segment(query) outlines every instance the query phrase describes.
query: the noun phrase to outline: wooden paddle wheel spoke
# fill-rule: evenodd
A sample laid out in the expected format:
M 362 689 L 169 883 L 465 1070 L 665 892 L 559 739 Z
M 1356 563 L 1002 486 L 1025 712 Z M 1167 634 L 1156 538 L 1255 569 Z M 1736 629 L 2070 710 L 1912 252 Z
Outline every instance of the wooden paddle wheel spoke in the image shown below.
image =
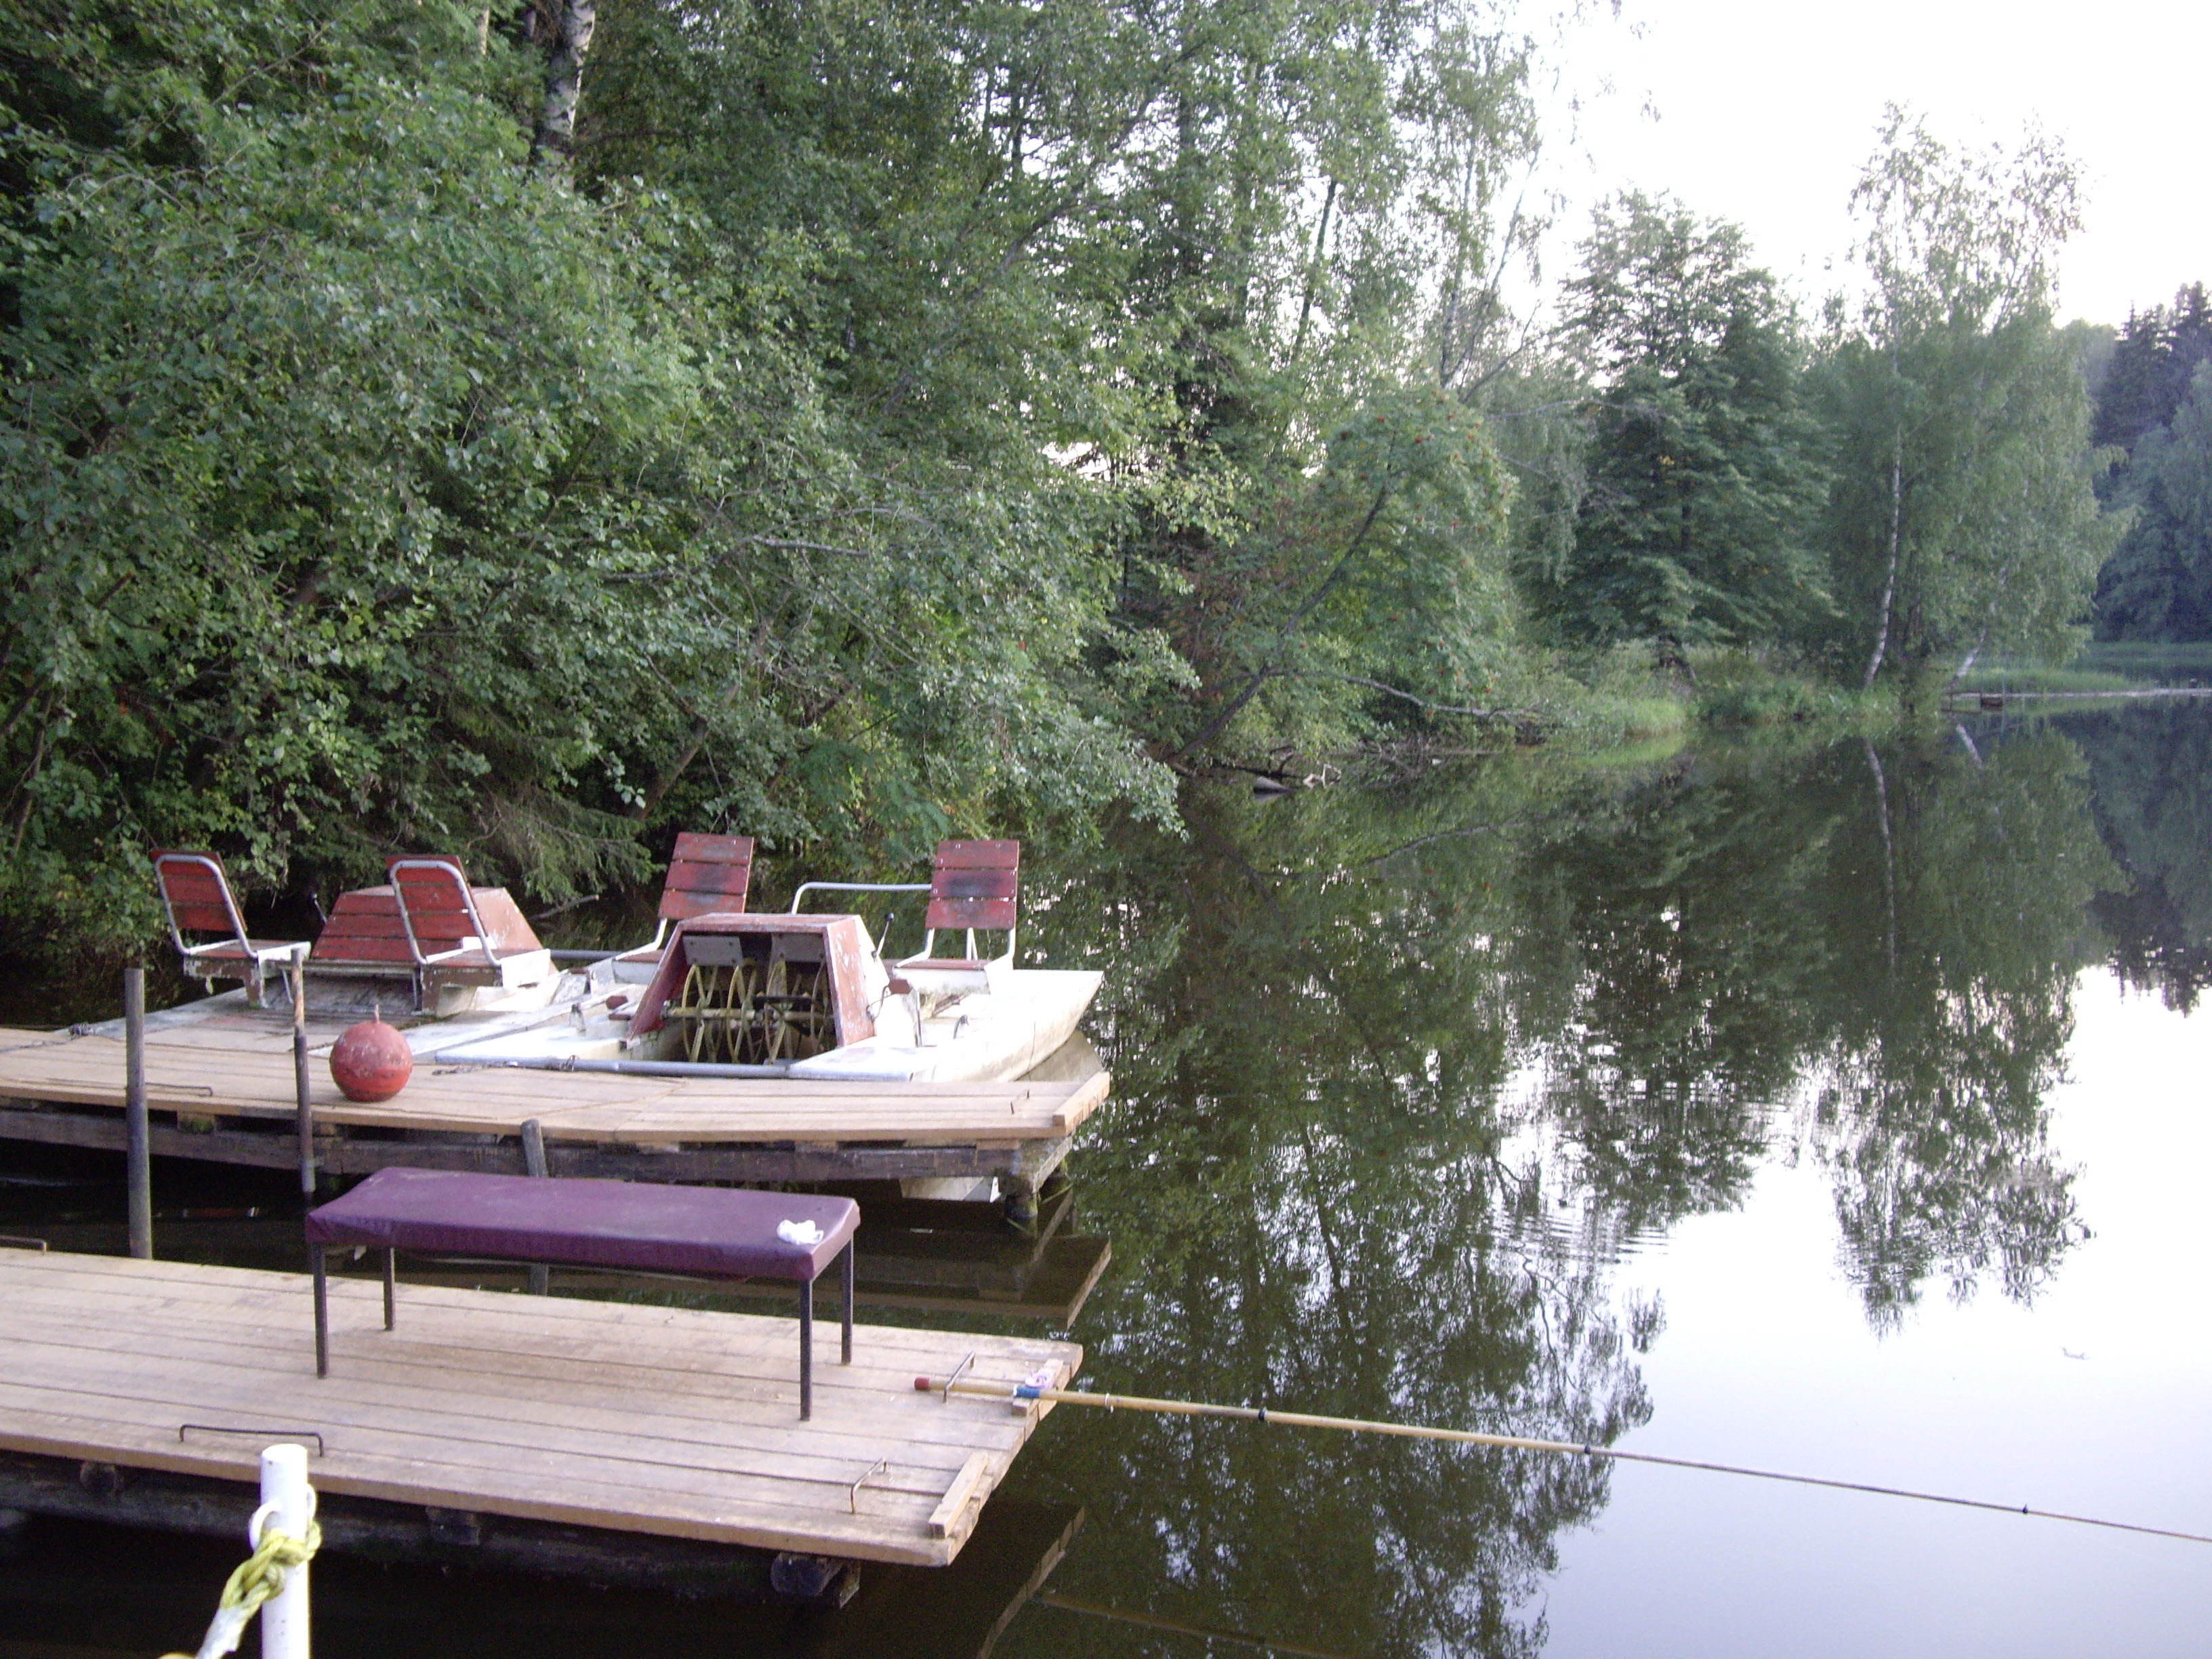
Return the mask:
M 756 1030 L 759 1016 L 757 1000 L 757 968 L 750 961 L 741 961 L 730 966 L 724 1028 L 726 1060 L 737 1064 L 757 1063 L 757 1044 Z
M 714 969 L 692 965 L 687 973 L 678 1008 L 670 1011 L 679 1019 L 687 1060 L 699 1061 L 708 1040 L 709 1021 L 704 1017 L 710 1000 Z

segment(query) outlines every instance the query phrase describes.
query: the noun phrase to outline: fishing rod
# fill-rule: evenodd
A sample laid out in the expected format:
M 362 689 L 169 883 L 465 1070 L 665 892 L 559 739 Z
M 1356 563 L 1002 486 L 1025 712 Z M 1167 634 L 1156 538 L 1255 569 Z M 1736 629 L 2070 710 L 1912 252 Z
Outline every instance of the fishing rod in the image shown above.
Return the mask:
M 1033 1382 L 1006 1383 L 956 1376 L 944 1379 L 915 1378 L 915 1391 L 990 1398 L 1016 1403 L 1031 1401 L 1163 1414 L 1204 1417 L 1276 1425 L 1366 1433 L 1640 1463 L 1743 1476 L 1797 1485 L 1881 1495 L 2000 1513 L 2011 1514 L 2210 1545 L 2212 1535 L 1893 1486 L 1808 1475 L 1577 1443 L 1443 1427 L 1314 1414 L 1273 1409 L 1115 1395 L 1054 1388 Z

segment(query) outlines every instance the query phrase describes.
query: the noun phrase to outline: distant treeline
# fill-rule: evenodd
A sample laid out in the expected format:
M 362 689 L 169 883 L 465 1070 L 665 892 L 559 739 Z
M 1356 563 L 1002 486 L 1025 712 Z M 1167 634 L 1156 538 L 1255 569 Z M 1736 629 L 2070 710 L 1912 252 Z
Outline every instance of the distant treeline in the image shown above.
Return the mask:
M 1177 772 L 1219 760 L 1502 746 L 1582 726 L 1632 673 L 1673 696 L 1717 660 L 1921 699 L 1975 653 L 2067 651 L 2123 522 L 2097 500 L 2081 341 L 2052 327 L 2046 270 L 2075 217 L 2071 167 L 2047 145 L 1965 154 L 1893 112 L 1858 189 L 1859 297 L 1801 317 L 1734 229 L 1662 198 L 1609 203 L 1540 326 L 1507 302 L 1534 249 L 1535 43 L 1468 0 L 1200 0 L 1005 8 L 963 0 L 483 5 L 419 0 L 0 0 L 0 507 L 7 611 L 0 654 L 0 915 L 19 938 L 132 939 L 151 925 L 145 848 L 215 844 L 259 894 L 365 877 L 394 848 L 443 847 L 551 901 L 644 875 L 675 826 L 741 828 L 828 866 L 911 860 L 949 829 L 1082 827 L 1109 805 L 1167 821 Z M 2123 495 L 2173 474 L 2140 437 Z M 2181 413 L 2153 399 L 2166 445 L 2182 454 Z
M 2091 369 L 2096 406 L 2094 441 L 2117 451 L 2115 463 L 2100 483 L 2100 493 L 2112 509 L 2124 515 L 2126 532 L 2099 580 L 2095 619 L 2100 638 L 2193 641 L 2212 638 L 2212 303 L 2201 283 L 2180 289 L 2171 309 L 2160 306 L 2131 314 L 2118 337 L 2100 350 Z

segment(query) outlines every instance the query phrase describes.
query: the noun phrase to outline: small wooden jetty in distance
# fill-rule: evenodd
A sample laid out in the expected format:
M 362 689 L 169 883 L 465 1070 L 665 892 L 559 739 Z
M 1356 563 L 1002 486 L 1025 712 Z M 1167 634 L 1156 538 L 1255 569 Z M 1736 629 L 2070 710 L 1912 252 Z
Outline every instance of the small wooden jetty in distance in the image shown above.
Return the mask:
M 956 1370 L 1009 1384 L 1041 1372 L 1064 1385 L 1081 1361 L 1076 1344 L 860 1326 L 852 1364 L 818 1367 L 813 1421 L 798 1422 L 789 1319 L 409 1285 L 397 1329 L 384 1329 L 380 1287 L 355 1280 L 332 1284 L 333 1375 L 317 1378 L 306 1275 L 114 1258 L 0 1251 L 0 1294 L 10 1313 L 0 1334 L 0 1450 L 112 1468 L 252 1481 L 264 1443 L 303 1439 L 317 1489 L 448 1517 L 503 1517 L 848 1560 L 943 1566 L 960 1552 L 988 1497 L 1048 1407 L 916 1394 L 913 1378 Z
M 318 1167 L 333 1176 L 362 1175 L 392 1165 L 508 1173 L 528 1170 L 524 1125 L 536 1122 L 550 1174 L 683 1182 L 802 1182 L 869 1179 L 998 1178 L 1018 1213 L 1028 1214 L 1036 1189 L 1066 1156 L 1073 1136 L 1107 1096 L 1110 1080 L 1102 1070 L 1075 1080 L 938 1083 L 650 1076 L 422 1064 L 398 1097 L 370 1106 L 345 1100 L 320 1059 L 340 1024 L 313 1020 L 311 1087 Z M 281 1013 L 244 1008 L 175 1024 L 149 1018 L 145 1054 L 153 1153 L 276 1169 L 297 1164 L 296 1102 L 289 1026 Z M 0 1029 L 0 1138 L 118 1150 L 125 1146 L 125 1043 L 106 1028 L 77 1033 Z

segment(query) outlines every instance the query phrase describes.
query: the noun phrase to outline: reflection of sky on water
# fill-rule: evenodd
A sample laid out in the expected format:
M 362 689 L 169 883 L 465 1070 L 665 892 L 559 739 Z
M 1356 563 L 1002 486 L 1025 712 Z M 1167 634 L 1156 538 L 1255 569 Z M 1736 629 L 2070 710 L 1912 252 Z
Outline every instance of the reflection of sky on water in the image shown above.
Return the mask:
M 1654 1417 L 1621 1443 L 1630 1448 L 1915 1487 L 2196 1530 L 2212 1529 L 2212 1322 L 2207 1304 L 2204 1172 L 2212 1167 L 2212 1113 L 2203 1026 L 2095 969 L 2079 981 L 2067 1081 L 2049 1095 L 2056 1161 L 2081 1169 L 2073 1190 L 2091 1233 L 2027 1307 L 1984 1287 L 1964 1302 L 1927 1295 L 1886 1333 L 1869 1327 L 1860 1291 L 1840 1267 L 1833 1187 L 1814 1159 L 1769 1160 L 1737 1209 L 1686 1218 L 1620 1263 L 1615 1294 L 1661 1298 L 1668 1328 L 1643 1360 Z M 1707 1654 L 2198 1654 L 2212 1609 L 2212 1549 L 2026 1519 L 1678 1471 L 1622 1468 L 1595 1526 L 1565 1536 L 1547 1601 L 1551 1656 Z

